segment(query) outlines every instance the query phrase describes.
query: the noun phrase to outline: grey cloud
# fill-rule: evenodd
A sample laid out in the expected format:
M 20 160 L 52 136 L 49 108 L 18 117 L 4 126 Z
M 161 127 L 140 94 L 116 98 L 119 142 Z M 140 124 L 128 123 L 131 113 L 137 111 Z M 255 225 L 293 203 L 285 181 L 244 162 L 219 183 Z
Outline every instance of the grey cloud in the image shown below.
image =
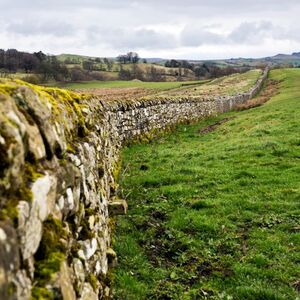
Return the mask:
M 74 34 L 74 27 L 71 25 L 66 23 L 60 22 L 48 22 L 42 21 L 42 22 L 38 20 L 34 22 L 27 20 L 28 21 L 13 22 L 7 25 L 6 30 L 11 33 L 27 36 L 44 35 L 51 35 L 59 37 L 69 36 L 73 34 Z
M 114 47 L 118 49 L 130 49 L 134 50 L 139 49 L 166 49 L 178 46 L 175 36 L 171 34 L 160 32 L 153 30 L 143 28 L 139 29 L 125 28 L 102 28 L 90 27 L 87 32 L 87 42 L 90 44 L 106 44 L 107 46 Z
M 209 16 L 217 16 L 221 17 L 225 15 L 230 15 L 238 13 L 246 15 L 274 11 L 285 11 L 294 6 L 299 4 L 299 0 L 290 0 L 286 1 L 278 0 L 262 0 L 258 1 L 248 0 L 243 0 L 239 1 L 233 0 L 211 0 L 207 1 L 201 0 L 163 0 L 165 1 L 157 0 L 83 0 L 47 0 L 49 1 L 33 0 L 28 1 L 20 0 L 0 0 L 0 8 L 2 16 L 6 15 L 13 16 L 11 15 L 34 14 L 39 12 L 46 13 L 71 13 L 80 13 L 80 11 L 91 10 L 100 12 L 105 10 L 109 13 L 115 10 L 121 10 L 126 14 L 139 20 L 148 19 L 146 20 L 155 19 L 158 15 L 162 18 L 171 19 L 178 18 L 179 20 L 187 14 L 189 18 L 205 18 Z M 139 12 L 144 11 L 143 17 L 134 13 L 138 10 Z
M 299 33 L 300 29 L 298 25 L 294 25 L 286 27 L 272 24 L 272 22 L 263 21 L 261 22 L 244 22 L 239 25 L 236 29 L 234 29 L 228 37 L 228 39 L 237 44 L 254 44 L 261 43 L 265 39 L 284 40 L 289 41 L 300 42 L 300 37 Z
M 300 42 L 299 29 L 294 27 L 286 29 L 280 26 L 275 26 L 272 22 L 266 21 L 259 22 L 243 22 L 238 26 L 232 30 L 230 34 L 219 34 L 213 33 L 208 30 L 204 27 L 191 26 L 187 27 L 182 31 L 181 36 L 181 42 L 182 46 L 193 47 L 204 45 L 218 45 L 222 44 L 225 45 L 252 45 L 261 44 L 267 39 L 296 41 Z
M 46 1 L 36 0 L 0 0 L 1 17 L 0 22 L 0 42 L 4 48 L 9 46 L 21 49 L 23 45 L 27 45 L 27 50 L 33 45 L 49 48 L 41 50 L 56 52 L 65 45 L 65 52 L 79 51 L 86 54 L 93 53 L 110 52 L 119 53 L 125 49 L 138 51 L 148 50 L 156 56 L 160 52 L 172 56 L 177 53 L 183 56 L 186 49 L 197 51 L 197 47 L 206 48 L 207 45 L 221 49 L 220 45 L 238 48 L 252 45 L 266 47 L 266 52 L 271 51 L 264 44 L 267 40 L 269 44 L 276 40 L 300 43 L 299 29 L 294 27 L 297 23 L 300 6 L 299 0 L 262 0 L 258 1 L 248 0 L 184 0 L 91 0 L 50 0 Z M 218 34 L 218 25 L 223 30 L 230 28 L 232 24 L 239 24 L 228 34 Z M 42 38 L 47 41 L 50 36 L 51 43 L 42 43 Z M 182 32 L 177 32 L 181 27 L 185 27 Z M 64 44 L 64 40 L 68 40 L 68 44 Z M 297 48 L 290 51 L 298 51 Z
M 201 28 L 194 26 L 187 26 L 189 27 L 185 27 L 181 34 L 181 42 L 183 46 L 193 47 L 194 46 L 196 47 L 201 45 L 208 44 L 220 44 L 224 42 L 224 36 L 223 36 L 219 34 L 213 33 L 201 27 Z
M 300 42 L 300 34 L 299 36 L 300 29 L 299 25 L 295 25 L 288 28 L 279 27 L 275 27 L 272 34 L 273 34 L 273 38 L 279 40 L 286 40 L 291 41 Z
M 228 39 L 234 43 L 246 43 L 255 44 L 261 42 L 264 38 L 269 37 L 270 37 L 273 29 L 273 24 L 270 22 L 263 21 L 258 23 L 252 22 L 244 22 L 242 23 L 235 29 L 229 34 Z

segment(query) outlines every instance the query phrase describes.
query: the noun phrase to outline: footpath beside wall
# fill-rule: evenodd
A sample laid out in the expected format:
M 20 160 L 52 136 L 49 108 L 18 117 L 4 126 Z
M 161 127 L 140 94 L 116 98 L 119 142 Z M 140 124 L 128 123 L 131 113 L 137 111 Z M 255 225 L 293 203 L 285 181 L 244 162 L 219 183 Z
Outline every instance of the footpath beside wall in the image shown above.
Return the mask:
M 246 101 L 258 92 L 267 76 L 267 69 L 254 86 L 246 93 L 227 97 L 211 98 L 151 99 L 147 98 L 132 102 L 103 102 L 96 98 L 84 96 L 58 89 L 37 87 L 17 81 L 0 82 L 0 277 L 0 299 L 71 299 L 92 300 L 110 298 L 110 270 L 116 263 L 116 254 L 111 247 L 111 232 L 114 227 L 114 215 L 126 213 L 127 206 L 125 201 L 116 197 L 120 150 L 123 144 L 137 138 L 182 122 L 187 122 L 230 110 L 236 105 Z

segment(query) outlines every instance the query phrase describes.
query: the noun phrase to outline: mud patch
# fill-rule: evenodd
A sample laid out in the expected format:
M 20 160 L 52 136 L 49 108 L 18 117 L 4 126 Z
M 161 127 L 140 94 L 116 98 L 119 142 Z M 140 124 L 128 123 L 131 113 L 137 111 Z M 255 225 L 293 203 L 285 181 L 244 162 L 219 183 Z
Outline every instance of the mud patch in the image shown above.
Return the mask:
M 198 133 L 202 135 L 207 134 L 213 131 L 218 127 L 224 123 L 225 123 L 233 119 L 233 117 L 229 118 L 225 118 L 219 121 L 204 128 L 201 128 Z

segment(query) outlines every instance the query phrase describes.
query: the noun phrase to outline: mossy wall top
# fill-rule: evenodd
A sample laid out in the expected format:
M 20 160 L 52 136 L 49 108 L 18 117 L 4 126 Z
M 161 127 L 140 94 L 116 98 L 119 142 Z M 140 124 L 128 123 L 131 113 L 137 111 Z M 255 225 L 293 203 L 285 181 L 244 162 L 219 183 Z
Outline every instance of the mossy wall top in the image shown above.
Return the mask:
M 0 274 L 0 299 L 94 299 L 107 299 L 111 296 L 109 271 L 115 262 L 116 256 L 111 247 L 111 232 L 113 228 L 115 214 L 125 213 L 127 208 L 125 201 L 116 198 L 119 151 L 123 144 L 138 138 L 150 138 L 153 133 L 179 123 L 198 119 L 229 110 L 237 104 L 244 102 L 257 93 L 267 75 L 267 70 L 254 86 L 246 93 L 233 96 L 201 99 L 187 97 L 173 98 L 144 99 L 128 102 L 103 102 L 98 99 L 59 89 L 38 87 L 19 81 L 0 81 Z

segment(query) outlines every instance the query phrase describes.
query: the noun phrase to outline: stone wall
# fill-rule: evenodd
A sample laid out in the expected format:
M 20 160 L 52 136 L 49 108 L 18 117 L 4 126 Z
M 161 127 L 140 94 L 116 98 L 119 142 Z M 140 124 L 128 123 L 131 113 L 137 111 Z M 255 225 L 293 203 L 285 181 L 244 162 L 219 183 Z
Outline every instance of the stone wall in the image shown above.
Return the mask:
M 57 89 L 39 87 L 16 81 L 0 82 L 0 283 L 0 299 L 52 299 L 76 299 L 89 300 L 110 298 L 110 271 L 116 262 L 116 254 L 111 247 L 111 232 L 114 226 L 114 215 L 126 213 L 127 207 L 126 202 L 116 196 L 119 166 L 119 152 L 124 143 L 179 123 L 198 119 L 229 110 L 238 104 L 244 102 L 257 93 L 267 75 L 267 70 L 249 92 L 235 96 L 218 98 L 170 98 L 144 99 L 132 102 L 103 102 L 97 99 Z

